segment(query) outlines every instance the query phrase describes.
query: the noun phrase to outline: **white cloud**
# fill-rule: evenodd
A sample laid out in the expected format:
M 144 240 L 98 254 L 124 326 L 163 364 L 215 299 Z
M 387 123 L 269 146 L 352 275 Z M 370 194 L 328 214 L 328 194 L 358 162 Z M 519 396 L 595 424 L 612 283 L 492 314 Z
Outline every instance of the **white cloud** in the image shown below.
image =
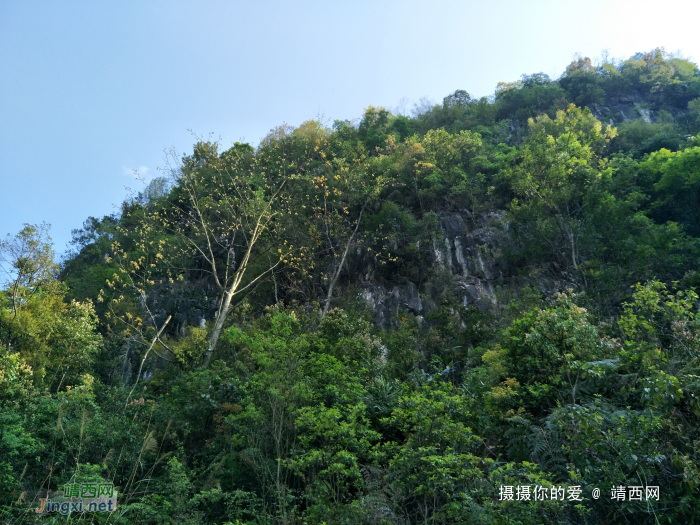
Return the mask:
M 123 175 L 137 179 L 147 180 L 150 176 L 149 173 L 150 169 L 146 166 L 141 166 L 137 168 L 132 168 L 122 167 Z

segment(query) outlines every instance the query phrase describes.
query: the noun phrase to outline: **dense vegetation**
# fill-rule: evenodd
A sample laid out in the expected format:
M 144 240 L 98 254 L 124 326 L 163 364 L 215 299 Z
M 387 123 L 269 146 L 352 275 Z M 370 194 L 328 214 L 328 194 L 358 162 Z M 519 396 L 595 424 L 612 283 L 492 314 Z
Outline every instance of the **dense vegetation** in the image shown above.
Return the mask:
M 616 63 L 576 59 L 557 81 L 540 73 L 498 86 L 494 97 L 477 99 L 460 90 L 408 117 L 370 106 L 359 123 L 335 121 L 331 129 L 316 121 L 276 128 L 257 148 L 238 143 L 227 149 L 203 140 L 185 157 L 172 156 L 171 178 L 160 178 L 123 204 L 121 214 L 88 220 L 74 235 L 74 252 L 59 266 L 55 261 L 46 226 L 29 225 L 0 244 L 6 279 L 0 298 L 0 515 L 5 523 L 221 524 L 600 523 L 700 523 L 700 322 L 697 289 L 700 279 L 700 69 L 693 63 L 656 50 Z M 484 259 L 503 268 L 482 300 L 467 302 L 442 246 L 449 217 L 493 232 L 480 246 Z M 117 512 L 36 516 L 38 499 L 69 482 L 112 480 L 120 493 Z M 389 318 L 378 319 L 367 290 L 404 289 L 410 283 L 424 297 L 425 311 L 400 303 Z M 580 487 L 582 500 L 501 500 L 506 486 Z M 620 486 L 660 486 L 660 501 L 612 500 L 611 489 Z

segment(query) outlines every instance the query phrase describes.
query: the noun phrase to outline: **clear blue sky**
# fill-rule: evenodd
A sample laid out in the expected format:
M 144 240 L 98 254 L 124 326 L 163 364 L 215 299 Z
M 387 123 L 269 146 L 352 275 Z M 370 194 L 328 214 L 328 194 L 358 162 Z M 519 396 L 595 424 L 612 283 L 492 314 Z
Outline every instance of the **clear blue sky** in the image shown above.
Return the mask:
M 196 139 L 189 133 L 221 137 L 224 147 L 241 138 L 256 145 L 269 129 L 284 122 L 295 125 L 321 114 L 328 120 L 358 118 L 369 104 L 395 108 L 403 98 L 410 100 L 407 110 L 423 96 L 438 101 L 456 89 L 466 89 L 472 96 L 491 95 L 498 81 L 515 81 L 522 75 L 541 71 L 558 78 L 576 51 L 594 58 L 607 48 L 612 57 L 622 58 L 660 46 L 698 61 L 700 52 L 697 22 L 700 17 L 700 1 L 591 0 L 586 2 L 522 0 L 480 1 L 246 1 L 107 0 L 73 1 L 0 0 L 0 235 L 17 232 L 23 223 L 50 222 L 57 251 L 64 250 L 72 229 L 80 227 L 85 218 L 112 213 L 126 195 L 125 186 L 139 187 L 129 173 L 134 168 L 152 178 L 164 164 L 164 147 L 187 153 Z

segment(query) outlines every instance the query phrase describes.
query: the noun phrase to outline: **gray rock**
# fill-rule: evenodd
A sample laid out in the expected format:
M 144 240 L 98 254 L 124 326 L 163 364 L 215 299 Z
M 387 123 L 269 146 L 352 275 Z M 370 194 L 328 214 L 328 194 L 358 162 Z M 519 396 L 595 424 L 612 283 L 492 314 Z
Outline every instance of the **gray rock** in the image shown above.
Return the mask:
M 359 284 L 360 294 L 373 310 L 376 323 L 381 326 L 393 325 L 400 311 L 404 310 L 419 317 L 439 310 L 441 294 L 450 286 L 465 307 L 472 305 L 482 310 L 499 306 L 495 287 L 503 283 L 507 272 L 507 266 L 500 256 L 500 248 L 508 234 L 507 223 L 503 221 L 504 212 L 500 211 L 476 216 L 465 209 L 458 213 L 448 213 L 441 218 L 442 238 L 433 240 L 432 251 L 434 268 L 439 276 L 449 275 L 449 279 L 430 279 L 420 285 L 411 282 L 390 287 L 367 279 Z

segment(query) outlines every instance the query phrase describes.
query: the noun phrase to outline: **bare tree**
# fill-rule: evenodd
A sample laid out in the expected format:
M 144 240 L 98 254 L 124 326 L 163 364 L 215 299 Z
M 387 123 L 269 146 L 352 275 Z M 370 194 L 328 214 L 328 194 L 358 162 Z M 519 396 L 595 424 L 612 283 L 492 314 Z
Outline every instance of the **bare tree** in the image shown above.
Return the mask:
M 117 280 L 127 285 L 140 296 L 143 309 L 147 309 L 147 290 L 160 283 L 174 282 L 196 273 L 206 275 L 218 292 L 216 313 L 204 359 L 205 365 L 209 363 L 237 296 L 243 296 L 295 256 L 295 248 L 282 240 L 280 214 L 290 214 L 290 200 L 286 191 L 296 172 L 290 172 L 282 141 L 267 145 L 265 154 L 258 152 L 246 144 L 238 144 L 219 155 L 216 143 L 199 141 L 192 155 L 178 159 L 171 151 L 169 168 L 174 178 L 172 189 L 165 195 L 144 206 L 135 206 L 127 220 L 136 222 L 136 227 L 129 233 L 135 245 L 125 248 L 115 242 L 114 253 L 122 272 Z
M 318 223 L 317 231 L 323 232 L 317 239 L 317 252 L 331 254 L 334 260 L 330 275 L 323 276 L 328 285 L 321 317 L 325 317 L 330 308 L 333 293 L 352 247 L 362 242 L 360 230 L 363 215 L 368 206 L 373 203 L 390 183 L 387 178 L 373 174 L 368 162 L 350 167 L 339 162 L 335 165 L 328 163 L 327 169 L 312 178 L 314 198 L 312 219 Z

